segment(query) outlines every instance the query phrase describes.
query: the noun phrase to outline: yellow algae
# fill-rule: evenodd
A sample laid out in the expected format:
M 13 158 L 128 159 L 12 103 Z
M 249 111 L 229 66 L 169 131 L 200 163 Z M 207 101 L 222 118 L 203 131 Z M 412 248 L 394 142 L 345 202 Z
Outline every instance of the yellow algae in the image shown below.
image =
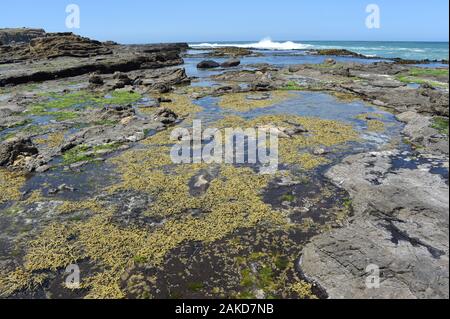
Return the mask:
M 14 271 L 6 274 L 0 272 L 0 297 L 7 297 L 16 292 L 23 290 L 35 290 L 43 284 L 47 277 L 45 274 L 34 273 L 30 271 L 26 270 L 22 268 L 19 268 Z
M 213 124 L 220 129 L 227 128 L 272 127 L 282 132 L 287 131 L 297 126 L 301 126 L 309 132 L 285 137 L 279 139 L 279 148 L 280 162 L 288 164 L 298 164 L 303 168 L 309 170 L 317 167 L 328 162 L 326 158 L 309 154 L 308 149 L 315 147 L 330 147 L 339 145 L 358 140 L 359 136 L 352 126 L 336 121 L 316 118 L 282 115 L 271 115 L 259 117 L 247 121 L 240 117 L 232 115 L 220 120 Z
M 178 116 L 185 117 L 191 117 L 203 109 L 199 106 L 194 104 L 188 95 L 181 95 L 172 93 L 161 95 L 165 99 L 172 101 L 168 103 L 162 103 L 161 106 L 169 109 L 176 113 Z M 142 109 L 143 112 L 154 112 L 154 109 L 150 108 L 151 109 Z
M 237 111 L 244 112 L 259 108 L 265 108 L 281 102 L 294 96 L 293 94 L 285 91 L 271 91 L 269 99 L 257 100 L 252 100 L 247 97 L 258 93 L 233 93 L 225 95 L 220 99 L 219 104 L 220 107 Z
M 347 93 L 341 92 L 331 91 L 330 94 L 340 101 L 347 102 L 352 102 L 357 101 L 362 99 L 360 97 L 356 95 L 351 93 Z
M 54 132 L 56 133 L 52 133 L 48 134 L 46 138 L 38 138 L 34 140 L 35 143 L 43 145 L 46 145 L 53 148 L 59 146 L 64 142 L 65 134 L 64 132 Z
M 40 202 L 45 200 L 42 194 L 41 190 L 33 190 L 30 195 L 26 200 L 21 202 L 22 203 L 27 204 L 25 205 L 30 205 L 35 203 Z
M 76 233 L 76 228 L 69 227 L 68 225 L 57 224 L 55 223 L 46 228 L 39 236 L 28 244 L 28 250 L 25 259 L 25 269 L 31 271 L 44 270 L 48 269 L 53 270 L 68 266 L 83 257 L 77 245 L 71 239 Z
M 380 113 L 376 113 L 372 112 L 370 113 L 363 113 L 356 116 L 355 118 L 360 120 L 367 121 L 367 120 L 372 118 L 375 119 L 382 119 L 386 117 L 382 114 Z
M 383 132 L 385 129 L 385 125 L 382 121 L 376 120 L 369 120 L 367 123 L 368 127 L 368 131 L 377 132 Z
M 21 196 L 21 192 L 20 191 L 21 187 L 25 184 L 26 178 L 22 173 L 9 171 L 4 169 L 0 169 L 0 204 L 4 203 L 8 201 L 15 201 L 20 200 Z
M 206 193 L 190 202 L 187 198 L 192 198 L 187 191 L 186 185 L 187 179 L 194 171 L 186 165 L 186 174 L 180 167 L 176 171 L 182 175 L 182 181 L 169 182 L 167 187 L 156 182 L 146 185 L 148 178 L 154 175 L 144 172 L 136 178 L 142 179 L 134 184 L 126 178 L 122 187 L 129 187 L 152 193 L 158 191 L 159 195 L 173 203 L 180 201 L 184 205 L 173 205 L 173 213 L 179 213 L 188 208 L 200 207 L 209 213 L 199 217 L 188 215 L 181 218 L 170 219 L 152 231 L 130 228 L 121 228 L 111 222 L 111 213 L 102 213 L 84 221 L 73 222 L 65 226 L 59 225 L 52 225 L 45 229 L 42 234 L 30 243 L 25 258 L 25 269 L 31 271 L 47 269 L 53 270 L 65 267 L 69 264 L 87 258 L 97 263 L 103 270 L 85 280 L 90 289 L 89 298 L 124 297 L 119 287 L 121 276 L 125 269 L 134 263 L 136 256 L 156 266 L 163 261 L 167 253 L 182 243 L 191 241 L 212 242 L 223 238 L 237 229 L 251 227 L 263 222 L 273 226 L 286 224 L 284 217 L 262 201 L 260 194 L 269 181 L 268 177 L 256 174 L 250 169 L 225 166 L 221 167 L 219 177 L 213 180 Z M 167 203 L 157 201 L 149 208 L 149 212 L 162 213 Z M 75 208 L 83 211 L 83 204 Z M 69 210 L 76 209 L 69 205 Z
M 64 214 L 69 213 L 85 211 L 89 211 L 93 213 L 97 213 L 98 214 L 106 212 L 107 210 L 104 206 L 94 199 L 90 199 L 90 200 L 83 201 L 63 202 L 57 209 L 60 213 Z
M 276 210 L 262 200 L 262 193 L 274 177 L 255 173 L 252 169 L 227 165 L 217 165 L 214 176 L 203 193 L 192 196 L 190 192 L 191 181 L 204 170 L 212 167 L 207 164 L 186 164 L 174 165 L 171 160 L 169 144 L 173 144 L 167 132 L 161 132 L 145 140 L 147 148 L 128 150 L 111 160 L 121 177 L 121 181 L 105 190 L 111 194 L 121 191 L 131 190 L 148 194 L 152 199 L 145 215 L 162 217 L 162 224 L 148 228 L 124 227 L 114 223 L 116 207 L 106 207 L 103 203 L 90 200 L 83 202 L 64 202 L 57 208 L 60 213 L 85 212 L 94 213 L 89 219 L 78 221 L 71 221 L 64 225 L 53 224 L 44 229 L 41 234 L 28 244 L 24 265 L 6 276 L 10 282 L 8 286 L 17 289 L 32 284 L 31 274 L 44 270 L 57 270 L 81 260 L 90 260 L 98 271 L 83 279 L 82 286 L 88 290 L 87 298 L 122 298 L 127 297 L 121 286 L 122 274 L 138 261 L 156 266 L 161 265 L 170 251 L 187 242 L 213 243 L 222 239 L 240 229 L 252 228 L 261 225 L 267 225 L 272 228 L 285 230 L 290 226 L 284 213 Z M 310 154 L 308 148 L 318 146 L 334 146 L 359 138 L 352 127 L 339 122 L 291 116 L 266 116 L 247 121 L 238 117 L 230 117 L 213 124 L 217 127 L 252 127 L 271 125 L 281 128 L 291 128 L 300 124 L 309 132 L 280 139 L 281 160 L 287 163 L 299 164 L 305 169 L 312 169 L 326 160 Z M 259 275 L 264 282 L 271 283 L 272 274 L 266 266 Z M 193 215 L 194 210 L 201 212 Z
M 291 286 L 291 291 L 295 293 L 299 298 L 304 299 L 319 299 L 314 295 L 312 291 L 312 284 L 306 282 L 302 280 L 301 282 L 296 283 Z

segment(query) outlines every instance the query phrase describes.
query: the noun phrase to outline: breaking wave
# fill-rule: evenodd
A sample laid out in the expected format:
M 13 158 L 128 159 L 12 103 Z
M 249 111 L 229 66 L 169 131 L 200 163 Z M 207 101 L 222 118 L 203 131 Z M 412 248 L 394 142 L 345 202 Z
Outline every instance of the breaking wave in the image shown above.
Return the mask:
M 191 44 L 190 46 L 193 48 L 205 48 L 205 49 L 209 48 L 230 47 L 235 47 L 251 49 L 266 50 L 302 50 L 307 49 L 313 47 L 312 45 L 297 43 L 291 41 L 283 42 L 273 42 L 270 38 L 266 38 L 257 43 L 250 43 L 246 44 L 240 43 L 211 43 Z

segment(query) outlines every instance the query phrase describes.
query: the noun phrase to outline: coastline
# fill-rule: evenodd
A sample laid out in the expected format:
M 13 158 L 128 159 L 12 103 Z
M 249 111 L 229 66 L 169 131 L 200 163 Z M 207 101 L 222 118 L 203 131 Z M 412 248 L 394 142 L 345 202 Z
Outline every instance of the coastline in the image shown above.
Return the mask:
M 343 49 L 301 49 L 302 56 L 270 54 L 244 47 L 216 47 L 196 53 L 188 44 L 122 45 L 111 42 L 104 43 L 62 32 L 23 38 L 25 42 L 0 46 L 0 179 L 2 183 L 0 207 L 1 242 L 5 249 L 1 256 L 0 296 L 7 298 L 75 297 L 80 298 L 295 298 L 304 299 L 327 298 L 449 298 L 448 273 L 448 117 L 448 61 L 371 58 Z M 173 166 L 167 158 L 170 129 L 189 126 L 194 119 L 200 119 L 220 129 L 240 125 L 251 127 L 265 125 L 281 131 L 282 174 L 271 177 L 261 176 L 255 167 L 230 167 L 225 165 Z M 66 265 L 77 262 L 89 280 L 79 289 L 66 289 L 59 284 Z M 364 279 L 370 264 L 378 265 L 384 284 L 381 289 L 367 289 Z M 427 69 L 416 65 L 432 63 Z M 433 66 L 438 62 L 447 66 Z

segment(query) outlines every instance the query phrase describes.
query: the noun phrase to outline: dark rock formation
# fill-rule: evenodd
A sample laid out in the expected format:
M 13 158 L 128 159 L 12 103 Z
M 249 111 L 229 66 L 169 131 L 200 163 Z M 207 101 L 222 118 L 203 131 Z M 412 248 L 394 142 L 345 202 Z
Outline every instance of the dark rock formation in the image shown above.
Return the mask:
M 239 66 L 241 62 L 239 61 L 241 60 L 235 59 L 231 59 L 221 64 L 221 68 L 222 67 L 226 68 Z
M 214 61 L 210 60 L 206 60 L 201 62 L 197 65 L 197 68 L 201 69 L 205 69 L 216 68 L 220 67 L 220 64 Z
M 38 154 L 38 150 L 29 138 L 13 138 L 0 143 L 0 166 L 6 167 L 19 166 L 24 166 L 29 159 Z
M 30 42 L 25 44 L 12 46 L 3 46 L 0 50 L 0 62 L 4 63 L 9 62 L 21 61 L 31 59 L 52 59 L 60 57 L 92 57 L 102 55 L 112 54 L 112 50 L 107 46 L 98 41 L 93 40 L 75 35 L 72 33 L 49 33 L 44 36 L 32 39 Z
M 180 52 L 172 49 L 171 45 L 168 45 L 171 50 L 166 50 L 163 45 L 158 45 L 158 50 L 151 53 L 144 53 L 150 46 L 136 47 L 117 46 L 108 48 L 104 47 L 106 55 L 102 55 L 95 58 L 65 57 L 59 57 L 52 60 L 49 64 L 47 59 L 40 59 L 35 61 L 30 65 L 27 61 L 15 63 L 13 67 L 3 68 L 0 77 L 0 87 L 11 84 L 21 84 L 31 82 L 36 82 L 76 76 L 92 73 L 107 74 L 112 74 L 115 72 L 128 72 L 141 69 L 157 69 L 172 66 L 183 64 L 183 61 L 180 57 Z M 108 54 L 111 49 L 113 54 Z
M 32 39 L 44 36 L 46 32 L 42 29 L 15 28 L 6 29 L 0 29 L 0 45 L 9 45 L 15 43 L 29 43 Z
M 310 50 L 309 52 L 313 54 L 319 55 L 330 56 L 341 56 L 350 57 L 367 58 L 364 55 L 357 53 L 344 49 L 320 49 L 316 50 Z

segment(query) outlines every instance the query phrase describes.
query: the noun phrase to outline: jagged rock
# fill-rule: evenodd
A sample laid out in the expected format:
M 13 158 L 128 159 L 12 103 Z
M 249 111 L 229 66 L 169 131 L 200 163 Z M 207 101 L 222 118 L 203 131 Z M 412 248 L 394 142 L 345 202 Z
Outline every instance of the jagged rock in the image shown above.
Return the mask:
M 325 60 L 324 63 L 330 65 L 334 65 L 336 64 L 336 60 L 329 58 Z
M 112 50 L 100 42 L 75 35 L 72 33 L 49 33 L 41 37 L 31 39 L 29 43 L 10 47 L 2 47 L 0 50 L 0 60 L 8 59 L 12 61 L 18 61 L 30 59 L 53 59 L 59 57 L 92 57 L 102 55 L 112 54 Z
M 99 86 L 104 84 L 104 80 L 103 79 L 100 75 L 96 74 L 91 74 L 89 78 L 89 83 L 93 85 L 97 85 Z
M 163 108 L 156 113 L 154 117 L 155 119 L 156 120 L 164 124 L 164 125 L 168 125 L 172 124 L 176 122 L 178 118 L 178 115 L 174 112 L 171 110 L 167 108 Z
M 24 168 L 27 166 L 30 159 L 38 154 L 39 152 L 36 146 L 32 143 L 31 139 L 27 138 L 13 138 L 0 143 L 0 166 L 7 167 L 15 167 Z
M 207 60 L 200 62 L 197 66 L 198 69 L 205 69 L 216 68 L 220 67 L 220 64 L 214 61 L 210 60 Z
M 187 76 L 184 68 L 176 68 L 174 69 L 166 69 L 158 71 L 153 72 L 145 75 L 145 78 L 141 80 L 141 85 L 148 87 L 152 90 L 157 91 L 160 93 L 166 93 L 172 90 L 172 86 L 182 84 L 186 84 L 190 82 L 189 78 Z

